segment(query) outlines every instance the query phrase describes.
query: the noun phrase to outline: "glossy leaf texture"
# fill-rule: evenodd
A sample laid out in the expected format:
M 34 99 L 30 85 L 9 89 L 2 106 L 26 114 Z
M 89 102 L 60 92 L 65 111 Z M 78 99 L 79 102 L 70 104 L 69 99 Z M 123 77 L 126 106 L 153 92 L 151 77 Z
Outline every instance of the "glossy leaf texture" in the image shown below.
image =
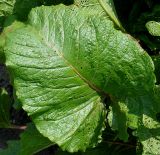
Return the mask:
M 104 97 L 108 94 L 114 98 L 125 98 L 129 96 L 147 95 L 149 91 L 153 89 L 155 81 L 153 62 L 148 55 L 131 36 L 123 33 L 115 28 L 113 22 L 106 16 L 105 11 L 94 10 L 94 7 L 84 7 L 58 5 L 60 6 L 46 7 L 43 6 L 32 10 L 29 16 L 28 24 L 12 32 L 7 35 L 5 50 L 6 58 L 6 63 L 14 80 L 14 85 L 18 99 L 22 102 L 24 110 L 26 110 L 31 117 L 40 133 L 58 145 L 64 150 L 71 152 L 75 152 L 79 150 L 85 151 L 86 148 L 95 146 L 101 139 L 101 135 L 104 128 L 106 114 L 104 106 L 102 102 Z

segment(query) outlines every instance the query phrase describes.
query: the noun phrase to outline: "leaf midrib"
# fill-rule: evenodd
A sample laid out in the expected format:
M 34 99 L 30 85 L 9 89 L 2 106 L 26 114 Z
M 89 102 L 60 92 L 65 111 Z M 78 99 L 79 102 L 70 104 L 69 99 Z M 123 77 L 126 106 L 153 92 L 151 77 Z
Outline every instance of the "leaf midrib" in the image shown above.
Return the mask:
M 41 36 L 39 32 L 38 35 L 42 38 L 43 38 L 44 43 L 50 48 L 52 52 L 56 52 L 57 55 L 63 59 L 67 66 L 71 67 L 72 69 L 80 78 L 81 79 L 86 83 L 90 86 L 89 87 L 96 91 L 96 92 L 102 94 L 100 95 L 104 96 L 108 97 L 110 95 L 108 93 L 102 90 L 98 87 L 92 83 L 80 74 L 78 70 L 65 58 L 62 52 L 58 52 L 60 51 L 55 47 L 53 47 L 50 43 L 46 42 L 42 35 Z

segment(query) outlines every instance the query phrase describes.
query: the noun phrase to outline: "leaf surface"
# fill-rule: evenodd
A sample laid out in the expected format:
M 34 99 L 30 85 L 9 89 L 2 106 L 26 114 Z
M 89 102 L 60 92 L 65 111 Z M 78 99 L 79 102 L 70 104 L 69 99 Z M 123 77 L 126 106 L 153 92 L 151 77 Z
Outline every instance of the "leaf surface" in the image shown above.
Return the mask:
M 14 79 L 14 84 L 19 100 L 23 103 L 23 107 L 32 118 L 38 130 L 52 141 L 60 145 L 62 149 L 70 152 L 74 152 L 80 150 L 84 150 L 88 147 L 95 146 L 101 140 L 100 136 L 104 126 L 106 114 L 102 99 L 108 94 L 115 96 L 129 96 L 146 94 L 149 90 L 153 88 L 155 81 L 153 70 L 153 64 L 150 57 L 141 48 L 133 38 L 115 29 L 112 21 L 102 13 L 91 8 L 79 8 L 75 6 L 66 7 L 62 5 L 51 7 L 40 7 L 32 10 L 29 16 L 28 25 L 18 29 L 8 34 L 5 50 L 7 62 L 7 66 L 9 67 Z

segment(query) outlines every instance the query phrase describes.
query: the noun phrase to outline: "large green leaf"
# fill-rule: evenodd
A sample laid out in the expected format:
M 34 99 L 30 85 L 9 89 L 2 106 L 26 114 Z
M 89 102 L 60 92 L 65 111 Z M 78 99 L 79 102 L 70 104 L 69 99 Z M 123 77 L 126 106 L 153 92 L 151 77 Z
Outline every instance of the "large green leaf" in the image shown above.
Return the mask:
M 95 146 L 100 140 L 101 131 L 103 131 L 105 119 L 105 110 L 101 100 L 108 94 L 115 97 L 119 96 L 123 97 L 146 94 L 154 87 L 155 79 L 153 71 L 153 64 L 151 59 L 132 37 L 115 29 L 112 21 L 106 16 L 103 13 L 89 7 L 81 8 L 74 6 L 67 7 L 62 5 L 52 7 L 42 7 L 31 10 L 29 17 L 28 25 L 18 29 L 8 34 L 5 50 L 7 61 L 7 65 L 11 72 L 14 79 L 14 84 L 18 98 L 22 103 L 24 108 L 32 118 L 38 130 L 45 136 L 62 147 L 62 149 L 72 152 L 80 150 L 84 150 L 88 147 Z

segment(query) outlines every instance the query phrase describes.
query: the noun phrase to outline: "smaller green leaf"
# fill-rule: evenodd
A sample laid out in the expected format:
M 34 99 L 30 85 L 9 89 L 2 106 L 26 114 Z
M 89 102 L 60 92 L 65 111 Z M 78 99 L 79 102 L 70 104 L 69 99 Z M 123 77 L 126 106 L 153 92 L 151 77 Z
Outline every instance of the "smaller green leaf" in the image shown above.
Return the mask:
M 157 120 L 156 115 L 159 111 L 160 107 L 159 108 L 160 92 L 159 87 L 156 87 L 153 95 L 153 92 L 146 95 L 140 97 L 128 98 L 125 100 L 117 103 L 113 103 L 112 107 L 112 111 L 110 112 L 108 117 L 110 125 L 113 129 L 118 131 L 118 135 L 122 140 L 126 140 L 124 139 L 127 138 L 127 127 L 131 128 L 135 130 L 134 135 L 138 137 L 140 141 L 143 146 L 143 155 L 155 155 L 159 152 L 160 148 L 160 133 L 159 135 L 160 129 L 160 124 Z
M 127 140 L 127 128 L 129 127 L 135 129 L 133 128 L 134 126 L 136 130 L 137 129 L 135 133 L 134 131 L 134 135 L 138 137 L 140 141 L 143 146 L 143 155 L 157 155 L 158 152 L 159 154 L 160 146 L 160 133 L 159 135 L 160 129 L 160 123 L 156 121 L 155 114 L 152 110 L 152 108 L 149 108 L 149 103 L 145 102 L 143 103 L 145 104 L 137 106 L 137 113 L 140 113 L 138 114 L 136 115 L 130 111 L 128 110 L 133 110 L 125 105 L 128 105 L 125 103 L 118 103 L 115 110 L 115 106 L 112 107 L 113 110 L 110 112 L 108 117 L 110 124 L 113 129 L 118 131 L 118 137 L 123 140 Z M 145 114 L 141 115 L 140 112 L 142 110 Z M 141 109 L 139 109 L 143 107 L 143 110 Z M 119 108 L 119 109 L 117 108 L 118 106 Z M 136 101 L 135 104 L 136 106 Z M 146 107 L 145 105 L 146 103 Z
M 111 111 L 109 112 L 108 119 L 110 125 L 112 129 L 118 131 L 118 137 L 122 140 L 126 141 L 128 140 L 128 136 L 126 122 L 127 120 L 126 119 L 125 112 L 121 108 L 120 110 L 120 106 L 119 103 L 115 103 L 117 104 L 113 104 L 115 105 L 111 107 L 110 108 Z
M 19 155 L 30 155 L 40 151 L 41 150 L 50 146 L 54 144 L 49 140 L 49 139 L 42 136 L 38 131 L 33 124 L 28 124 L 27 129 L 24 133 L 22 133 L 20 137 L 21 137 L 20 144 L 21 147 Z
M 160 22 L 150 21 L 146 23 L 146 27 L 149 32 L 152 36 L 160 36 Z
M 54 144 L 46 138 L 41 135 L 37 130 L 33 124 L 28 124 L 27 129 L 22 133 L 20 137 L 21 139 L 18 141 L 9 141 L 8 144 L 8 148 L 0 151 L 0 155 L 31 155 L 36 153 Z
M 156 116 L 160 111 L 159 99 L 160 99 L 159 87 L 155 87 L 154 91 L 154 95 L 153 92 L 145 96 L 141 96 L 139 99 L 141 103 L 138 107 L 137 105 L 137 116 L 139 117 L 138 122 L 138 127 L 136 131 L 135 132 L 135 137 L 136 135 L 143 146 L 143 155 L 156 155 L 160 153 L 159 151 L 160 149 L 160 124 Z
M 143 146 L 143 155 L 158 155 L 160 152 L 160 123 L 158 122 L 154 119 L 144 114 L 143 117 L 143 124 L 140 124 L 138 129 L 137 131 L 137 135 L 139 139 Z
M 6 128 L 10 126 L 10 101 L 9 97 L 7 93 L 3 88 L 0 94 L 0 128 Z
M 15 141 L 8 141 L 8 148 L 3 150 L 0 149 L 0 155 L 20 155 L 18 154 L 20 146 L 20 142 L 17 140 L 13 140 Z
M 109 124 L 113 130 L 119 131 L 118 132 L 118 137 L 122 140 L 127 141 L 129 136 L 127 132 L 127 128 L 130 127 L 132 129 L 136 129 L 138 126 L 138 117 L 136 113 L 137 112 L 138 114 L 138 111 L 139 107 L 137 103 L 136 105 L 136 100 L 131 98 L 127 98 L 129 99 L 119 101 L 117 102 L 112 103 L 112 107 L 110 107 L 111 112 L 110 110 L 108 117 Z

